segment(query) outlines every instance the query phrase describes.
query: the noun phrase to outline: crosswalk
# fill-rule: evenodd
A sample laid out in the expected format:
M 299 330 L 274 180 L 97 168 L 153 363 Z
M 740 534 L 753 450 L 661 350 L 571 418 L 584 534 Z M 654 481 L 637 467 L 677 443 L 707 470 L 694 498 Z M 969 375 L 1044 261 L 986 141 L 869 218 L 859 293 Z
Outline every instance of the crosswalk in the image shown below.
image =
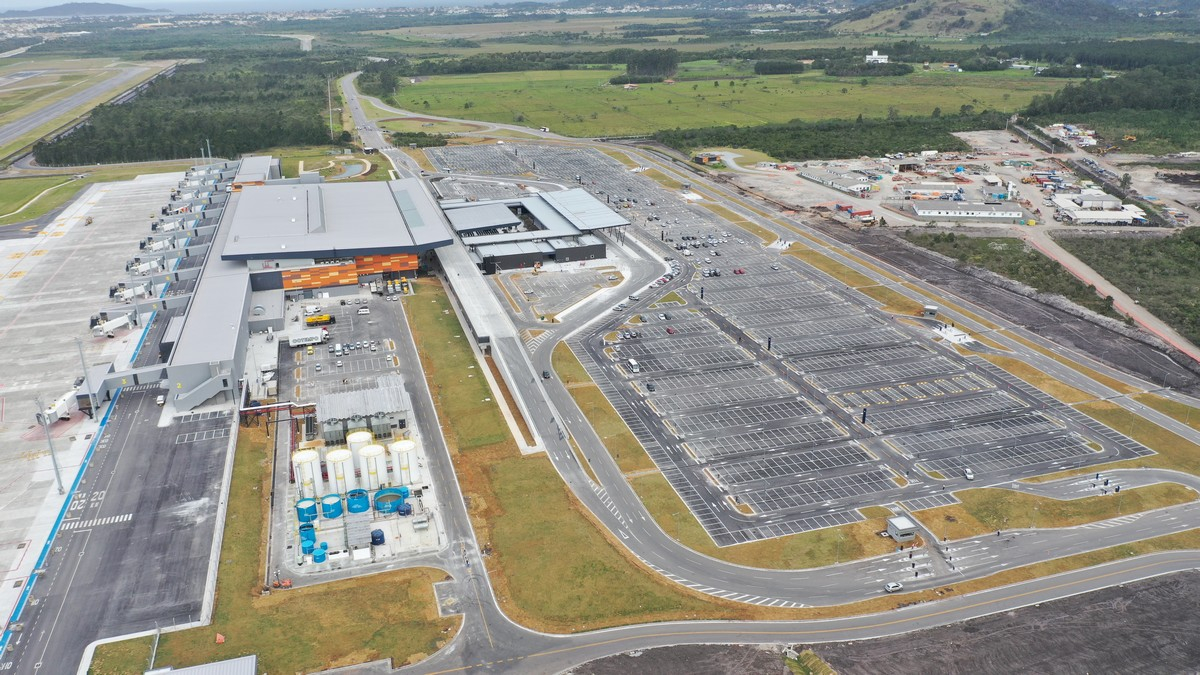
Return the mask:
M 59 529 L 63 531 L 87 529 L 100 526 L 128 522 L 132 520 L 134 514 L 130 513 L 117 516 L 112 516 L 87 520 L 64 521 Z
M 1097 522 L 1086 524 L 1082 526 L 1085 529 L 1107 529 L 1131 523 L 1142 517 L 1143 513 L 1135 513 Z

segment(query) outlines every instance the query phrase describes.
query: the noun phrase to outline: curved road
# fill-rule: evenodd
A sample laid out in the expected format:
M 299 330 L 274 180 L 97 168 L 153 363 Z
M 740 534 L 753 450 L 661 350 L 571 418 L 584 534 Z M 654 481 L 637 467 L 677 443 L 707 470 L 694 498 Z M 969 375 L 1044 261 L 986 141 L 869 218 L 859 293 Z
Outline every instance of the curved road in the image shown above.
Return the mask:
M 454 579 L 450 589 L 464 614 L 464 628 L 446 649 L 407 671 L 438 672 L 484 667 L 495 671 L 554 672 L 574 664 L 629 649 L 686 642 L 802 641 L 868 638 L 946 623 L 1163 573 L 1194 568 L 1200 561 L 1200 552 L 1176 552 L 1160 554 L 913 607 L 878 616 L 820 622 L 778 622 L 764 623 L 710 622 L 636 626 L 568 637 L 545 636 L 515 625 L 502 614 L 495 599 L 456 487 L 450 493 L 448 532 L 459 547 L 443 556 Z M 880 584 L 862 581 L 862 566 L 901 565 L 891 556 L 843 564 L 837 569 L 860 571 L 836 580 L 830 570 L 751 570 L 703 556 L 678 544 L 658 528 L 562 385 L 536 376 L 538 370 L 548 368 L 550 351 L 557 340 L 589 327 L 590 322 L 557 327 L 554 338 L 544 341 L 526 363 L 532 377 L 509 384 L 524 401 L 547 447 L 547 454 L 570 489 L 618 540 L 650 567 L 683 585 L 715 596 L 773 606 L 838 604 L 880 596 Z M 967 540 L 923 552 L 930 557 L 946 555 L 945 568 L 952 576 L 932 575 L 910 585 L 915 590 L 987 575 L 1006 568 L 1196 527 L 1196 506 L 1167 509 L 1130 522 L 1116 520 L 1078 537 L 1078 528 L 1009 533 L 999 539 L 1003 554 L 983 553 L 968 563 L 961 557 L 985 546 Z M 364 126 L 366 142 L 375 142 L 403 173 L 418 174 L 410 158 L 390 148 L 380 133 L 371 126 L 352 90 L 352 75 L 341 82 L 356 123 Z M 559 420 L 575 438 L 599 478 L 599 486 L 589 479 L 565 441 L 557 434 Z M 585 308 L 575 314 L 605 320 L 608 302 L 623 291 L 618 286 L 588 301 L 601 311 Z M 641 288 L 660 274 L 660 262 L 633 270 L 625 288 Z

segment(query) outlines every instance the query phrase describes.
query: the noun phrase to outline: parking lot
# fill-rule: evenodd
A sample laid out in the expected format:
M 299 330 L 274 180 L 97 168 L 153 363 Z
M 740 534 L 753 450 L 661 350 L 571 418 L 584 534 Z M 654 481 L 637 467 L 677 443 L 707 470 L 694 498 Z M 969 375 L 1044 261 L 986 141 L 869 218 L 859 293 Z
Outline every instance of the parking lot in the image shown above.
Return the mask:
M 495 175 L 516 175 L 536 167 L 538 175 L 577 182 L 615 206 L 641 230 L 641 239 L 676 260 L 681 274 L 691 282 L 677 291 L 687 305 L 667 310 L 668 320 L 653 306 L 663 292 L 651 287 L 585 337 L 572 342 L 585 364 L 676 489 L 717 543 L 723 545 L 861 520 L 858 507 L 898 502 L 911 488 L 931 480 L 960 479 L 967 467 L 982 481 L 1012 480 L 1052 470 L 1144 454 L 1145 448 L 1096 424 L 978 359 L 963 356 L 941 344 L 929 328 L 900 321 L 877 309 L 878 304 L 804 262 L 766 248 L 678 192 L 669 190 L 598 153 L 511 145 L 441 150 L 440 158 L 457 170 Z M 640 313 L 643 323 L 626 323 Z
M 329 330 L 329 340 L 324 344 L 312 345 L 312 353 L 308 354 L 308 347 L 289 347 L 285 338 L 281 343 L 279 378 L 282 391 L 295 391 L 295 401 L 314 402 L 323 394 L 355 390 L 374 383 L 379 374 L 396 370 L 395 341 L 398 337 L 394 327 L 400 325 L 400 303 L 386 300 L 363 289 L 360 294 L 343 298 L 307 300 L 289 307 L 289 312 L 302 314 L 301 306 L 319 306 L 322 313 L 327 313 L 336 319 L 335 323 L 323 327 Z M 370 309 L 370 314 L 358 314 L 363 307 Z M 339 357 L 335 349 L 338 344 L 344 347 Z

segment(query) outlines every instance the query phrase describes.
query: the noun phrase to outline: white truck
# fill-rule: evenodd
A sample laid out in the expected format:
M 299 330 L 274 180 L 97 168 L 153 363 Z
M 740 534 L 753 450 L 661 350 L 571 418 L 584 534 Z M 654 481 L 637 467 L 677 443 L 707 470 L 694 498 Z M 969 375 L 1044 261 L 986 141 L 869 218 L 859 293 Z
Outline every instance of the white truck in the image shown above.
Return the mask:
M 290 347 L 297 347 L 322 343 L 328 338 L 328 331 L 323 328 L 303 330 L 291 333 L 288 338 L 288 343 Z

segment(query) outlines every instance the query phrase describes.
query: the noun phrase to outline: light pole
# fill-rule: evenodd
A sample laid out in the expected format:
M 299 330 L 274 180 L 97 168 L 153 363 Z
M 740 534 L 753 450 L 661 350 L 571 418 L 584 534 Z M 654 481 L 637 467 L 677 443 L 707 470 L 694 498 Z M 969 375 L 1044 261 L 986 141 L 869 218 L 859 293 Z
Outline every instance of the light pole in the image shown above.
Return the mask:
M 50 432 L 48 419 L 40 398 L 35 398 L 36 411 L 36 419 L 42 425 L 46 438 L 51 458 L 59 495 L 65 494 L 65 490 L 61 478 L 60 470 Z
M 96 394 L 91 384 L 88 364 L 85 359 L 82 347 L 82 342 L 79 338 L 75 338 L 83 370 L 84 378 L 84 382 L 88 389 L 89 403 L 89 415 L 94 419 L 97 407 Z

